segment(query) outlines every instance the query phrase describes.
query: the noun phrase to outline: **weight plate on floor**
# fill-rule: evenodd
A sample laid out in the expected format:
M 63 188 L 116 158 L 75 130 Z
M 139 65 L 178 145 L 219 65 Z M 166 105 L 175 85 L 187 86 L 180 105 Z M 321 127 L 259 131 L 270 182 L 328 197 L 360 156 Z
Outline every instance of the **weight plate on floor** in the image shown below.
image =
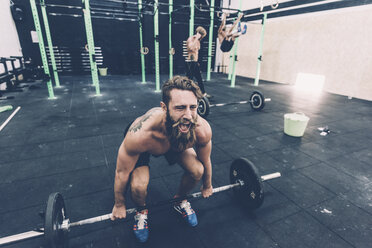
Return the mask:
M 203 118 L 208 116 L 210 109 L 210 104 L 208 98 L 204 96 L 204 97 L 200 99 L 198 103 L 198 107 L 197 111 L 200 116 L 203 117 Z
M 66 211 L 64 201 L 62 196 L 59 192 L 50 194 L 48 199 L 47 204 L 45 215 L 45 221 L 44 230 L 46 245 L 47 247 L 58 248 L 64 248 L 68 246 L 68 232 L 63 230 L 61 227 L 64 220 L 67 219 Z
M 234 194 L 237 200 L 247 208 L 251 210 L 259 208 L 262 204 L 264 199 L 264 194 L 262 181 L 257 168 L 256 168 L 252 162 L 244 158 L 240 158 L 233 161 L 230 168 L 230 183 L 234 184 L 240 181 L 243 181 L 243 186 L 233 188 Z
M 264 108 L 265 104 L 265 99 L 262 93 L 258 91 L 255 91 L 251 94 L 250 99 L 250 104 L 252 109 L 258 111 L 262 110 Z

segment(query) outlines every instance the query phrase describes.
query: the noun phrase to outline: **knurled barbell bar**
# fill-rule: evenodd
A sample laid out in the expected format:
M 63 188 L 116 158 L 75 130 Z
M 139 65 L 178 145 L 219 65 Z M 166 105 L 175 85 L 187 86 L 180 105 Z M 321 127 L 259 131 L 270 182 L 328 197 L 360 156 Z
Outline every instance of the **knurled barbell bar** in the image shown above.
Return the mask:
M 42 236 L 44 235 L 46 247 L 59 248 L 63 248 L 68 247 L 68 235 L 71 227 L 95 223 L 111 219 L 111 213 L 70 223 L 67 214 L 63 197 L 61 193 L 51 193 L 48 198 L 45 214 L 44 227 L 34 231 L 30 231 L 6 237 L 0 238 L 0 246 L 6 245 L 24 240 Z M 249 210 L 253 210 L 258 208 L 262 205 L 264 198 L 263 182 L 272 179 L 277 178 L 282 175 L 278 172 L 266 175 L 260 177 L 258 170 L 252 162 L 245 158 L 240 158 L 233 161 L 230 167 L 230 184 L 213 189 L 213 194 L 231 189 L 233 189 L 235 198 Z M 182 198 L 175 198 L 158 202 L 147 206 L 152 207 L 169 204 L 186 199 L 198 198 L 202 196 L 202 192 L 197 192 Z M 136 208 L 127 209 L 127 215 L 136 212 Z
M 203 98 L 199 100 L 198 104 L 198 108 L 197 111 L 199 115 L 203 117 L 207 117 L 209 115 L 210 109 L 210 108 L 215 107 L 219 107 L 229 105 L 245 104 L 249 103 L 252 109 L 256 111 L 259 111 L 263 109 L 265 105 L 265 102 L 271 101 L 271 98 L 264 98 L 264 96 L 261 92 L 257 91 L 254 91 L 251 95 L 249 99 L 244 101 L 226 103 L 212 104 L 211 105 L 208 99 L 208 98 L 204 96 Z

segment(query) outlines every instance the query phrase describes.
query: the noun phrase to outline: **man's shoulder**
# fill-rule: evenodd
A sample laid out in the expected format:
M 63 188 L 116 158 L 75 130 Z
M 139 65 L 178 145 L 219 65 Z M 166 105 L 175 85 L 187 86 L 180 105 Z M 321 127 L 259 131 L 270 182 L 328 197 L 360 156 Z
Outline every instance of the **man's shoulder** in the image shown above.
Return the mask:
M 152 131 L 161 129 L 162 122 L 164 113 L 163 112 L 160 108 L 152 108 L 143 115 L 139 117 L 133 122 L 128 131 L 128 133 L 127 138 L 130 139 L 135 138 L 137 141 L 149 139 L 151 137 L 151 133 Z
M 124 142 L 126 149 L 132 151 L 133 154 L 145 152 L 154 151 L 154 147 L 163 142 L 165 138 L 163 125 L 164 112 L 160 108 L 156 108 L 149 111 L 144 115 L 139 117 L 132 125 L 127 134 L 124 140 Z
M 155 135 L 159 132 L 154 131 L 151 127 L 145 127 L 143 128 L 142 128 L 136 132 L 128 132 L 124 140 L 124 142 L 126 149 L 131 151 L 134 153 L 140 153 L 148 151 L 152 146 L 155 143 L 153 142 L 161 139 L 157 137 L 161 135 Z
M 187 40 L 188 41 L 194 41 L 196 39 L 196 35 L 192 35 L 194 36 L 190 36 Z
M 210 125 L 207 120 L 199 116 L 198 118 L 198 122 L 196 130 L 196 134 L 198 142 L 198 143 L 202 144 L 206 144 L 211 140 L 212 136 L 212 130 Z

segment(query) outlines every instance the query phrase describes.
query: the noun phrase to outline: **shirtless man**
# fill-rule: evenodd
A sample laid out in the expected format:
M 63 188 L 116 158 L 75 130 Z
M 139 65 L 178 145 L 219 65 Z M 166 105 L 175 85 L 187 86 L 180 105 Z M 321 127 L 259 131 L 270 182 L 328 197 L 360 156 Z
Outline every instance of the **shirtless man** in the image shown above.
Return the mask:
M 223 13 L 222 22 L 219 28 L 218 33 L 218 37 L 220 45 L 220 48 L 222 52 L 229 52 L 232 48 L 234 44 L 236 38 L 243 34 L 245 34 L 247 26 L 245 24 L 243 31 L 240 32 L 239 30 L 234 30 L 235 28 L 238 24 L 243 15 L 244 14 L 239 15 L 237 19 L 229 30 L 227 32 L 226 21 L 226 15 L 227 14 Z
M 186 43 L 187 51 L 188 54 L 186 60 L 186 75 L 189 79 L 193 80 L 194 76 L 196 80 L 201 91 L 203 95 L 207 95 L 205 91 L 203 80 L 201 74 L 200 66 L 198 62 L 198 56 L 200 48 L 200 41 L 207 35 L 206 31 L 203 27 L 199 26 L 196 29 L 196 34 L 188 38 Z
M 175 198 L 184 198 L 202 178 L 203 185 L 201 191 L 203 197 L 208 197 L 213 193 L 212 182 L 212 168 L 210 159 L 212 144 L 211 138 L 212 134 L 211 128 L 207 121 L 197 114 L 198 99 L 202 97 L 199 87 L 192 80 L 182 76 L 175 76 L 162 85 L 162 100 L 159 107 L 153 108 L 129 124 L 125 132 L 125 136 L 118 152 L 114 187 L 115 203 L 112 212 L 112 220 L 126 218 L 125 194 L 128 183 L 130 184 L 132 200 L 137 206 L 133 230 L 135 235 L 140 242 L 146 242 L 149 234 L 147 220 L 148 210 L 146 206 L 147 189 L 149 182 L 149 165 L 150 155 L 158 156 L 164 155 L 170 165 L 176 163 L 182 166 L 184 172 Z M 174 204 L 174 209 L 180 213 L 185 221 L 191 226 L 196 226 L 198 222 L 194 211 L 187 200 L 183 200 Z

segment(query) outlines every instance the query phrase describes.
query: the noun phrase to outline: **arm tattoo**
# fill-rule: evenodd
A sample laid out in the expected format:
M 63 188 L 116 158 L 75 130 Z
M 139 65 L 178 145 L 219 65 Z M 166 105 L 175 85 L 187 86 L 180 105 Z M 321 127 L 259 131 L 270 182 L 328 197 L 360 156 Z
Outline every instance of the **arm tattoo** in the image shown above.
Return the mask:
M 133 126 L 130 127 L 129 131 L 134 133 L 141 129 L 142 127 L 143 122 L 144 122 L 151 117 L 152 113 L 149 113 L 147 114 L 140 119 L 140 121 Z

